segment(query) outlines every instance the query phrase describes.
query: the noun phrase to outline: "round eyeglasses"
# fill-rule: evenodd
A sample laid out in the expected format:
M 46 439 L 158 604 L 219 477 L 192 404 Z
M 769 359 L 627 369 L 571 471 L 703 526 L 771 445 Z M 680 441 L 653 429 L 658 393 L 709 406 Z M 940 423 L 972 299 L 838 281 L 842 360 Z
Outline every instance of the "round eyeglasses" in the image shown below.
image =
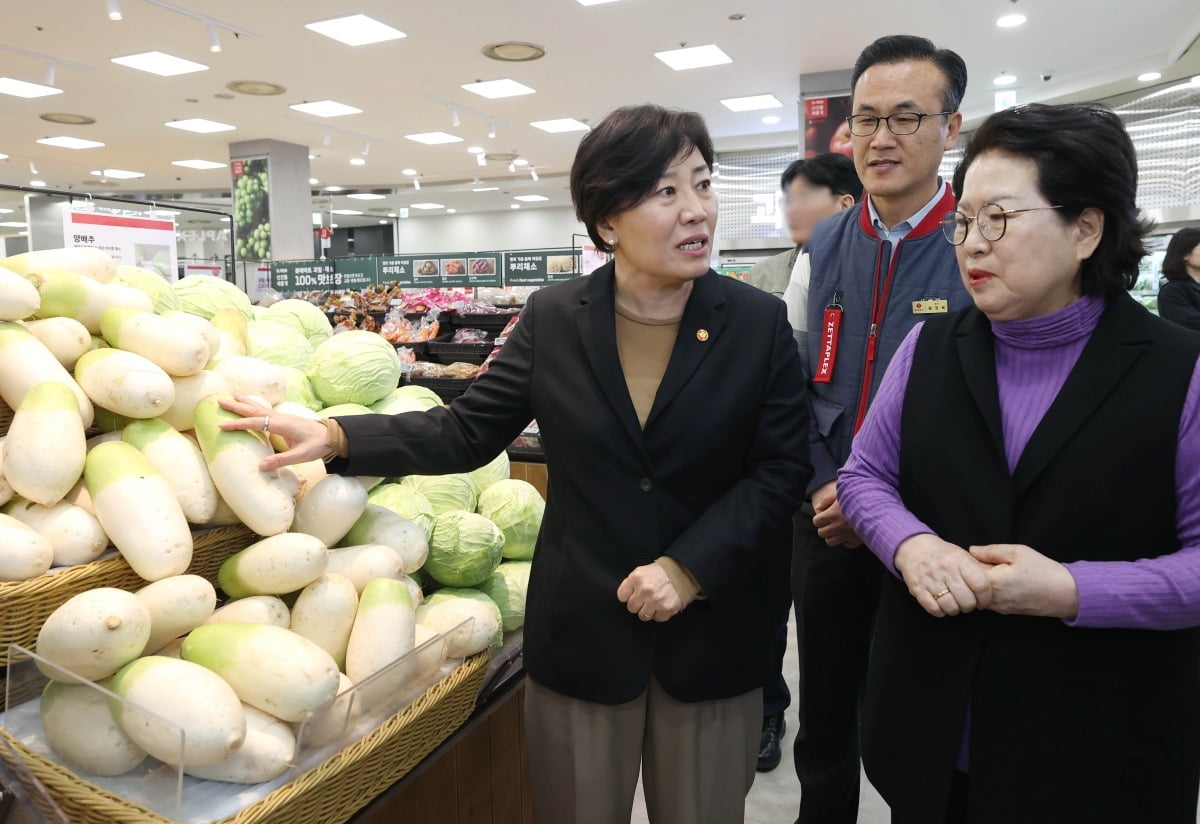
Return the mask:
M 960 211 L 954 211 L 947 213 L 941 222 L 941 228 L 946 238 L 952 245 L 959 246 L 966 241 L 972 221 L 976 224 L 983 238 L 992 242 L 998 241 L 1005 235 L 1008 218 L 1027 212 L 1062 208 L 1060 205 L 1007 210 L 994 202 L 983 205 L 975 217 L 970 217 Z
M 886 123 L 890 132 L 895 135 L 908 135 L 916 132 L 925 118 L 951 115 L 951 110 L 937 113 L 907 112 L 894 113 L 885 117 L 863 114 L 846 117 L 852 135 L 863 137 L 874 135 L 877 131 L 881 122 Z

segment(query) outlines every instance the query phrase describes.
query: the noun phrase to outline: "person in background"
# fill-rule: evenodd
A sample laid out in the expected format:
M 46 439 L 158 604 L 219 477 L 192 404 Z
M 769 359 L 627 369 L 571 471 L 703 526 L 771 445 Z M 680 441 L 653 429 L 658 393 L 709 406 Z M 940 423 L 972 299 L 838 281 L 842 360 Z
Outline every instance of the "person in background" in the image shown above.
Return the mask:
M 788 229 L 796 248 L 759 262 L 750 272 L 748 282 L 760 289 L 782 297 L 785 286 L 798 277 L 797 264 L 798 259 L 805 278 L 808 272 L 803 248 L 817 223 L 853 206 L 861 196 L 863 190 L 852 160 L 844 155 L 831 153 L 791 162 L 780 178 L 784 194 Z M 786 730 L 785 713 L 792 699 L 783 672 L 783 660 L 787 649 L 788 617 L 792 602 L 790 588 L 780 589 L 778 609 L 779 617 L 772 651 L 774 663 L 764 688 L 763 720 L 757 768 L 761 773 L 776 769 L 782 758 L 781 743 Z M 788 571 L 780 570 L 780 581 L 787 579 Z M 795 311 L 789 302 L 789 321 Z
M 1200 227 L 1187 227 L 1176 232 L 1169 242 L 1162 266 L 1162 274 L 1168 280 L 1160 289 L 1157 302 L 1158 312 L 1162 318 L 1200 332 Z
M 954 180 L 961 201 L 943 224 L 975 306 L 928 322 L 908 334 L 894 358 L 838 482 L 844 514 L 886 567 L 864 711 L 864 762 L 869 778 L 892 808 L 893 824 L 1049 824 L 1053 822 L 1195 824 L 1200 779 L 1200 457 L 1200 336 L 1154 317 L 1127 294 L 1137 279 L 1148 224 L 1138 218 L 1135 149 L 1118 116 L 1098 105 L 1034 105 L 994 113 L 975 133 Z
M 416 414 L 339 417 L 331 424 L 276 414 L 243 401 L 223 404 L 244 417 L 224 427 L 278 432 L 291 448 L 264 461 L 266 468 L 328 456 L 332 473 L 386 475 L 459 473 L 480 465 L 507 447 L 532 418 L 538 420 L 548 468 L 548 497 L 529 584 L 524 635 L 526 740 L 536 821 L 548 824 L 629 824 L 640 769 L 650 820 L 656 824 L 736 824 L 744 820 L 744 800 L 754 778 L 773 619 L 766 599 L 808 477 L 806 404 L 798 356 L 782 302 L 709 269 L 718 203 L 711 184 L 713 146 L 701 116 L 647 105 L 613 111 L 582 139 L 570 174 L 573 202 L 594 243 L 615 258 L 593 274 L 536 291 L 489 371 L 449 407 Z
M 796 772 L 801 782 L 799 824 L 852 824 L 857 820 L 860 777 L 860 703 L 882 574 L 877 562 L 841 514 L 836 478 L 888 363 L 906 334 L 920 319 L 969 305 L 952 251 L 940 232 L 941 218 L 955 207 L 954 194 L 938 174 L 944 151 L 955 145 L 962 120 L 958 108 L 966 88 L 967 72 L 962 57 L 919 36 L 885 36 L 864 48 L 852 71 L 852 114 L 849 118 L 855 166 L 866 193 L 863 202 L 818 225 L 807 246 L 812 266 L 806 306 L 806 331 L 800 340 L 812 408 L 810 446 L 815 476 L 808 487 L 813 515 L 796 517 L 792 579 L 800 659 L 800 728 L 794 746 Z
M 841 154 L 826 153 L 807 159 L 799 159 L 788 165 L 781 177 L 781 187 L 784 194 L 785 217 L 788 233 L 795 247 L 760 261 L 753 266 L 747 276 L 747 282 L 761 290 L 782 298 L 799 254 L 817 223 L 852 206 L 861 197 L 862 187 L 851 159 Z

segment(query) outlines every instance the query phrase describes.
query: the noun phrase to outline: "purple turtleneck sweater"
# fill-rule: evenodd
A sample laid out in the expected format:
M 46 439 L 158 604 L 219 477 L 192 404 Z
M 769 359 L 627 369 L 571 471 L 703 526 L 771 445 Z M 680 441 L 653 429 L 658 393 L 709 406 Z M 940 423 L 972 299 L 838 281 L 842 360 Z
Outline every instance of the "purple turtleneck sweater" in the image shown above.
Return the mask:
M 1172 554 L 1130 562 L 1073 562 L 1065 565 L 1075 580 L 1079 597 L 1079 615 L 1067 625 L 1100 628 L 1176 629 L 1200 625 L 1200 363 L 1190 382 L 1180 421 L 1175 471 L 1177 504 L 1176 531 L 1182 548 Z M 1011 472 L 1040 421 L 1063 386 L 1106 306 L 1101 298 L 1086 297 L 1053 314 L 1029 320 L 990 322 L 995 339 L 995 359 L 1005 452 Z M 906 337 L 891 362 L 838 481 L 838 500 L 847 521 L 894 575 L 893 558 L 901 542 L 914 535 L 934 532 L 905 508 L 898 491 L 900 421 L 903 404 L 920 323 Z M 1131 512 L 1136 509 L 1136 488 L 1128 495 Z

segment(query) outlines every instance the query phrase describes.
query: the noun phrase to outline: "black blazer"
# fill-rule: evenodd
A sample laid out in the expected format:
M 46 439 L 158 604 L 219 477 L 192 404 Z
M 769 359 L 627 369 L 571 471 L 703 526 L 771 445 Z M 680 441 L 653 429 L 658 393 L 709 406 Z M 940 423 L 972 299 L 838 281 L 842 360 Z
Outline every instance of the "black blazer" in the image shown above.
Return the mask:
M 471 470 L 503 451 L 533 417 L 539 422 L 549 475 L 548 501 L 531 575 L 524 635 L 526 669 L 537 682 L 571 697 L 615 705 L 637 698 L 654 674 L 670 695 L 684 701 L 714 700 L 742 694 L 763 685 L 771 635 L 770 589 L 787 585 L 791 518 L 811 472 L 807 454 L 807 412 L 797 351 L 782 301 L 711 271 L 694 283 L 671 359 L 643 432 L 626 387 L 615 342 L 614 269 L 611 263 L 591 275 L 533 293 L 515 330 L 488 372 L 449 408 L 417 414 L 339 417 L 349 439 L 350 459 L 332 464 L 330 470 L 359 475 L 436 474 Z M 633 569 L 665 553 L 677 559 L 696 576 L 706 596 L 666 623 L 644 623 L 617 600 L 617 586 Z
M 1162 318 L 1196 331 L 1200 331 L 1200 283 L 1190 279 L 1167 282 L 1162 286 L 1158 295 L 1158 313 Z

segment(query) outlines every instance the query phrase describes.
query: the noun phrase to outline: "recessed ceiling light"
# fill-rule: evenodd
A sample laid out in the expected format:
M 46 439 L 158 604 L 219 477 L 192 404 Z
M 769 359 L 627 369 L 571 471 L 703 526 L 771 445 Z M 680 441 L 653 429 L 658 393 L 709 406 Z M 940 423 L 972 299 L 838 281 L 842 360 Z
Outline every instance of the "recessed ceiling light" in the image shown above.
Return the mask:
M 430 132 L 428 133 L 422 133 L 405 135 L 405 138 L 417 142 L 428 145 L 437 145 L 458 142 L 462 142 L 463 138 L 444 132 Z
M 46 187 L 47 183 L 44 181 L 36 179 L 31 180 L 29 185 L 33 187 L 38 188 Z
M 993 84 L 999 86 L 1011 85 L 1017 82 L 1017 78 L 1013 75 L 1006 74 L 1002 74 L 994 78 Z
M 360 113 L 362 109 L 331 100 L 322 100 L 290 105 L 290 109 L 320 117 L 328 118 Z
M 361 157 L 354 157 L 349 160 L 350 165 L 361 166 L 366 164 L 366 159 Z
M 334 192 L 342 191 L 343 187 L 336 185 L 330 185 L 323 188 L 327 191 Z
M 281 85 L 265 81 L 232 81 L 226 84 L 226 89 L 242 94 L 256 96 L 272 96 L 286 93 L 286 88 Z
M 0 214 L 10 214 L 14 213 L 14 209 L 0 207 Z
M 351 46 L 357 46 L 405 38 L 405 33 L 379 21 L 362 14 L 353 15 L 306 24 L 304 28 Z
M 578 131 L 587 131 L 590 127 L 586 124 L 573 118 L 556 119 L 530 122 L 530 125 L 534 127 L 549 133 L 562 133 Z
M 539 59 L 545 55 L 545 49 L 537 44 L 519 41 L 505 41 L 484 46 L 481 51 L 485 56 L 496 60 L 508 62 L 526 62 Z
M 498 191 L 499 187 L 492 186 L 494 187 L 479 187 L 471 189 L 474 192 L 485 192 Z
M 448 214 L 456 214 L 457 210 L 453 208 L 450 208 L 446 210 L 447 215 Z
M 315 186 L 319 184 L 319 179 L 315 178 L 309 178 L 309 185 L 311 186 Z
M 533 194 L 535 195 L 523 195 L 515 196 L 514 200 L 525 202 L 541 202 L 550 200 L 547 196 Z
M 26 222 L 12 221 L 5 221 L 0 223 L 0 227 L 13 228 L 26 228 L 28 224 Z
M 8 154 L 0 153 L 0 160 L 5 160 L 9 159 L 9 155 Z
M 529 165 L 529 161 L 526 159 L 521 157 L 517 157 L 512 161 L 514 166 L 523 167 Z
M 781 117 L 777 115 L 770 115 L 762 117 L 762 122 L 767 125 L 773 125 L 777 124 L 781 122 Z
M 339 224 L 335 223 L 331 223 L 331 228 L 336 229 L 339 227 Z
M 1005 15 L 997 19 L 996 26 L 1003 28 L 1011 28 L 1019 26 L 1025 23 L 1027 19 L 1025 15 L 1017 13 Z
M 335 209 L 331 211 L 334 214 L 348 216 L 353 216 L 362 215 L 363 211 L 344 209 Z
M 655 57 L 677 71 L 731 63 L 732 59 L 714 44 L 704 45 L 705 46 L 688 47 L 654 53 Z
M 484 148 L 477 146 L 469 146 L 466 151 L 472 154 L 482 154 L 486 151 Z
M 63 90 L 50 86 L 22 81 L 7 77 L 0 77 L 0 93 L 29 99 L 64 93 Z
M 410 168 L 406 168 L 402 170 L 402 174 L 409 176 L 414 176 L 418 174 L 417 170 Z
M 390 212 L 386 215 L 391 218 L 395 218 L 399 216 L 394 212 Z
M 1152 82 L 1161 79 L 1161 73 L 1152 71 L 1140 74 L 1137 78 L 1139 82 Z
M 443 204 L 430 202 L 425 202 L 423 203 L 415 203 L 411 204 L 411 208 L 422 210 L 432 210 L 445 208 Z
M 206 65 L 158 51 L 151 51 L 111 59 L 111 62 L 131 68 L 163 76 L 173 76 L 207 70 L 210 68 Z
M 101 170 L 94 170 L 89 173 L 94 176 L 118 179 L 137 179 L 145 176 L 145 173 L 133 171 L 117 169 L 105 169 Z
M 225 168 L 227 164 L 220 162 L 209 161 L 200 159 L 191 159 L 193 160 L 172 161 L 172 165 L 199 170 L 208 170 L 221 168 Z
M 79 114 L 52 112 L 40 114 L 39 118 L 45 121 L 66 125 L 91 125 L 96 123 L 96 119 L 89 116 Z
M 172 128 L 204 134 L 234 130 L 234 126 L 202 118 L 191 118 L 180 120 L 168 121 L 164 125 Z
M 379 200 L 386 199 L 386 196 L 382 194 L 365 192 L 363 193 L 354 193 L 346 195 L 348 198 L 360 200 Z
M 460 85 L 461 88 L 469 92 L 491 99 L 497 99 L 529 94 L 533 94 L 537 90 L 509 78 L 487 81 L 479 81 Z
M 725 107 L 734 112 L 741 112 L 781 108 L 783 103 L 771 94 L 762 94 L 750 96 L 724 99 L 720 101 Z
M 386 219 L 380 219 L 377 223 L 384 225 L 389 224 L 387 223 L 391 222 Z
M 521 209 L 521 205 L 517 203 L 515 203 L 510 205 L 510 209 L 517 210 Z
M 223 216 L 219 219 L 223 222 L 230 222 L 230 218 L 227 216 Z
M 101 142 L 66 136 L 58 136 L 38 139 L 36 142 L 40 144 L 64 148 L 80 150 L 85 149 L 102 147 L 106 145 Z
M 604 4 L 617 1 L 615 0 L 577 0 L 581 5 L 588 6 Z

